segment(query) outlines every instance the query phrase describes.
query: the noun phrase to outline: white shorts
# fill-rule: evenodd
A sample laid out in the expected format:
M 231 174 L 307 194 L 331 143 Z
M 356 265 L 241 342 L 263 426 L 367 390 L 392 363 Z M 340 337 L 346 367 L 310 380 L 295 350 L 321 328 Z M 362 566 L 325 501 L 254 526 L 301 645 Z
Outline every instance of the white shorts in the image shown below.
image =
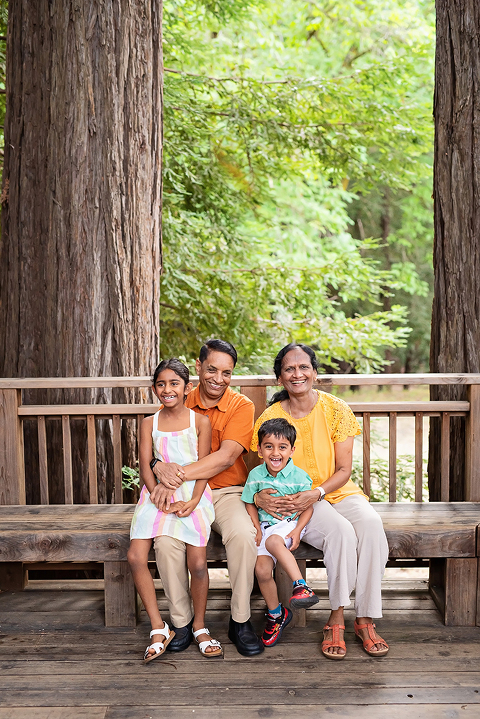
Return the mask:
M 286 539 L 287 535 L 294 530 L 297 525 L 297 519 L 292 519 L 288 518 L 274 524 L 267 522 L 261 522 L 262 539 L 260 544 L 257 549 L 257 556 L 270 556 L 276 565 L 276 559 L 273 555 L 269 553 L 265 546 L 266 539 L 272 535 L 280 535 L 285 541 L 285 546 L 289 549 L 292 543 L 292 538 Z M 306 526 L 301 532 L 300 538 L 302 538 L 306 530 Z

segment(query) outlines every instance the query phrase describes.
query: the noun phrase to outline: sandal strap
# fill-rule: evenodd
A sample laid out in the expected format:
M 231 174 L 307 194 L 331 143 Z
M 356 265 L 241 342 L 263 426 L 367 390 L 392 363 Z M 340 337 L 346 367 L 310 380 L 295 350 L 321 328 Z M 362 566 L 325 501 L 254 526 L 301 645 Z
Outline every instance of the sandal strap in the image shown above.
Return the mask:
M 199 635 L 204 634 L 210 635 L 210 633 L 208 629 L 207 628 L 203 628 L 193 632 L 193 636 L 195 640 Z
M 212 640 L 207 640 L 203 641 L 198 644 L 199 648 L 202 653 L 205 653 L 205 649 L 208 647 L 219 648 L 221 648 L 221 644 L 216 640 L 214 639 L 210 639 Z
M 355 620 L 354 625 L 355 632 L 358 636 L 357 630 L 367 629 L 369 639 L 362 639 L 364 648 L 368 651 L 377 644 L 383 644 L 388 650 L 389 646 L 375 631 L 376 627 L 375 623 L 371 622 L 360 625 Z
M 158 654 L 163 651 L 164 647 L 164 643 L 160 642 L 155 642 L 147 647 L 144 654 L 144 659 L 147 659 L 148 657 L 152 657 Z M 154 649 L 154 654 L 150 654 L 150 649 Z
M 330 625 L 324 625 L 324 631 L 332 630 L 332 639 L 328 640 L 324 639 L 322 642 L 322 648 L 325 649 L 332 647 L 337 647 L 346 650 L 346 646 L 345 641 L 340 639 L 340 630 L 345 630 L 345 626 L 340 624 Z
M 167 623 L 165 621 L 164 626 L 164 628 L 160 629 L 152 629 L 152 630 L 149 635 L 151 639 L 153 635 L 159 634 L 163 636 L 167 639 L 170 633 L 169 627 Z

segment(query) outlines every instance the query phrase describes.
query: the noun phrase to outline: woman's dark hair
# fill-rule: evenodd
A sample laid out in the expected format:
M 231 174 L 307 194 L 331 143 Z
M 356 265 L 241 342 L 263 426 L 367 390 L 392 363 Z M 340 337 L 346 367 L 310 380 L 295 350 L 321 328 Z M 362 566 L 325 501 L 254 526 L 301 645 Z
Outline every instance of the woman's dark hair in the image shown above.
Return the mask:
M 273 418 L 262 423 L 258 431 L 258 444 L 261 445 L 265 437 L 273 435 L 278 439 L 285 438 L 290 444 L 293 449 L 296 439 L 296 428 L 284 418 Z
M 299 343 L 293 342 L 282 348 L 277 355 L 274 361 L 274 372 L 277 380 L 280 378 L 283 360 L 286 354 L 292 350 L 298 348 L 305 352 L 309 356 L 312 367 L 316 372 L 318 369 L 318 362 L 314 351 L 309 346 Z M 289 399 L 288 391 L 284 389 L 274 394 L 269 404 L 269 406 L 282 401 Z
M 153 376 L 152 383 L 154 387 L 160 373 L 166 369 L 170 369 L 182 379 L 183 379 L 186 385 L 189 381 L 189 370 L 179 359 L 175 358 L 171 358 L 166 360 L 162 360 L 155 370 Z
M 233 360 L 235 368 L 237 361 L 237 353 L 233 345 L 230 343 L 220 339 L 211 339 L 204 343 L 200 349 L 199 360 L 202 364 L 207 358 L 211 351 L 222 352 L 230 356 Z

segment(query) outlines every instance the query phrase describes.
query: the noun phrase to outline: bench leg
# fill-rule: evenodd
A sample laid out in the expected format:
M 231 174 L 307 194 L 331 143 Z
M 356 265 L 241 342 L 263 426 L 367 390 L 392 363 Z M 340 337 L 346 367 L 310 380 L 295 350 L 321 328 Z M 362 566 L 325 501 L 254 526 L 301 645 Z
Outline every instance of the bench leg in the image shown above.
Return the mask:
M 288 575 L 277 562 L 275 570 L 275 579 L 277 586 L 278 594 L 280 602 L 286 607 L 290 607 L 289 601 L 292 594 L 292 581 Z M 291 608 L 293 615 L 291 626 L 306 627 L 306 609 L 297 609 Z M 298 565 L 303 577 L 306 578 L 306 560 L 297 560 Z
M 105 625 L 108 627 L 135 627 L 137 620 L 137 596 L 133 580 L 128 562 L 104 562 L 105 600 Z
M 430 559 L 430 569 L 429 586 L 430 592 L 442 616 L 445 626 L 475 626 L 477 611 L 477 558 L 448 558 L 444 559 Z
M 22 591 L 25 587 L 27 583 L 27 571 L 22 562 L 0 562 L 0 591 Z

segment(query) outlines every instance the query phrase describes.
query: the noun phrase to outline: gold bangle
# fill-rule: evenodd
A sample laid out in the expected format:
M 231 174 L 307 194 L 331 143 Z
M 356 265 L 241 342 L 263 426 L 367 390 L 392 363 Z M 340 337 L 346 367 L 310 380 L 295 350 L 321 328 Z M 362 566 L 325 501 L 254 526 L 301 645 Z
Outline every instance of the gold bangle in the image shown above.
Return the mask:
M 254 495 L 253 500 L 254 504 L 258 509 L 258 505 L 256 499 L 258 493 L 257 491 Z

